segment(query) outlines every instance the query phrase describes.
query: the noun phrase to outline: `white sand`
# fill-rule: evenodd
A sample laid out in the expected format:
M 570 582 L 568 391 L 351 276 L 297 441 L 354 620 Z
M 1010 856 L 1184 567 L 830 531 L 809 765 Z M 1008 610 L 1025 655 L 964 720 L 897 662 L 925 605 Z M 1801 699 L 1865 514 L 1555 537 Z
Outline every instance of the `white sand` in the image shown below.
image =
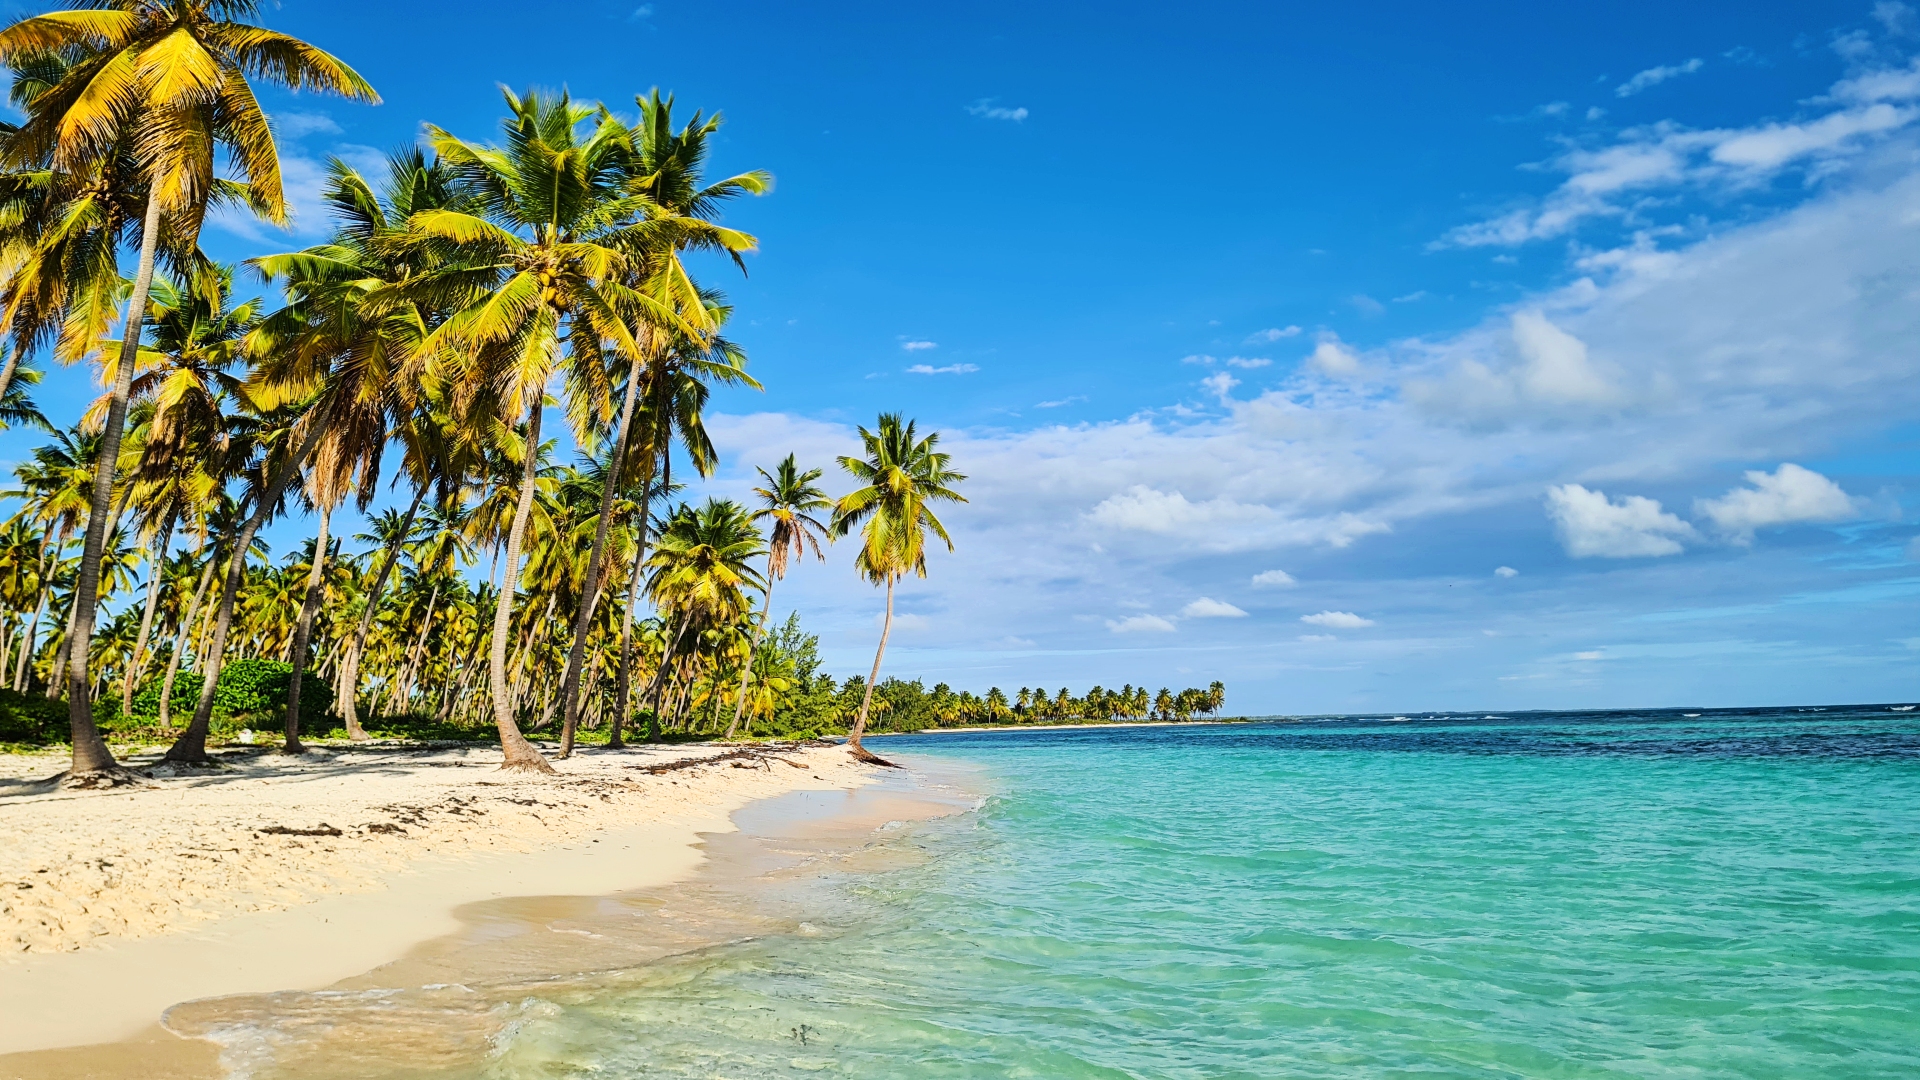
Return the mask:
M 598 894 L 677 881 L 698 867 L 698 834 L 732 829 L 728 815 L 749 802 L 799 789 L 843 788 L 867 783 L 870 773 L 837 748 L 812 748 L 771 763 L 738 769 L 730 762 L 650 776 L 641 766 L 717 754 L 724 748 L 690 746 L 583 752 L 544 779 L 499 773 L 497 749 L 319 749 L 294 759 L 263 750 L 224 756 L 222 770 L 158 779 L 156 788 L 102 793 L 56 791 L 27 781 L 57 772 L 64 762 L 52 757 L 0 756 L 0 1018 L 0 1054 L 124 1038 L 150 1025 L 172 1003 L 219 994 L 322 987 L 395 958 L 412 944 L 456 929 L 451 911 L 462 904 L 500 896 Z M 269 827 L 340 830 L 338 836 L 267 833 Z

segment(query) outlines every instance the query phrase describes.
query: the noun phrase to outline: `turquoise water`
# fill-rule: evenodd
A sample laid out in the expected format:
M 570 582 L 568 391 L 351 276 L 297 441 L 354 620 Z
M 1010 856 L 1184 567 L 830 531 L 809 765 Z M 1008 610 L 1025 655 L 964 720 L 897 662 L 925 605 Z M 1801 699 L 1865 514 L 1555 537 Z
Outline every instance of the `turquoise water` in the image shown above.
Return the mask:
M 992 794 L 976 813 L 898 830 L 899 865 L 826 881 L 804 932 L 727 945 L 587 988 L 528 998 L 487 1067 L 488 1075 L 703 1077 L 1909 1077 L 1920 1075 L 1920 718 L 1879 707 L 1859 710 L 1550 715 L 916 736 L 874 744 L 912 766 L 964 764 L 982 770 Z

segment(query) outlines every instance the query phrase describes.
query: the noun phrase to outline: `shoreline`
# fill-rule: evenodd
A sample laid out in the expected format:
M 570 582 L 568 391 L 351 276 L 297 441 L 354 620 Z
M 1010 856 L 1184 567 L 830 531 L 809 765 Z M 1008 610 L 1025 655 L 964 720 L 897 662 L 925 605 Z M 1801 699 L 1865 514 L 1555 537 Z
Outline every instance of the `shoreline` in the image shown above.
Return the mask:
M 911 732 L 867 732 L 862 738 L 901 737 L 930 734 L 1100 729 L 1105 728 L 1222 726 L 1270 722 L 1290 722 L 1288 717 L 1233 717 L 1218 719 L 1181 721 L 1154 720 L 1094 722 L 1055 724 L 982 725 L 948 728 L 929 728 Z
M 723 747 L 690 745 L 579 752 L 555 777 L 527 778 L 497 772 L 499 752 L 452 749 L 345 751 L 290 758 L 259 752 L 226 755 L 227 769 L 160 781 L 154 789 L 107 793 L 65 793 L 16 776 L 0 776 L 0 827 L 16 840 L 0 853 L 0 940 L 11 952 L 0 965 L 0 1056 L 110 1043 L 150 1033 L 166 1009 L 194 999 L 323 987 L 368 972 L 460 927 L 457 909 L 474 902 L 514 897 L 598 895 L 683 882 L 705 863 L 702 836 L 736 830 L 732 814 L 751 804 L 795 792 L 849 790 L 874 782 L 872 772 L 834 747 L 809 747 L 749 765 L 736 760 L 653 774 L 641 769 L 710 757 Z

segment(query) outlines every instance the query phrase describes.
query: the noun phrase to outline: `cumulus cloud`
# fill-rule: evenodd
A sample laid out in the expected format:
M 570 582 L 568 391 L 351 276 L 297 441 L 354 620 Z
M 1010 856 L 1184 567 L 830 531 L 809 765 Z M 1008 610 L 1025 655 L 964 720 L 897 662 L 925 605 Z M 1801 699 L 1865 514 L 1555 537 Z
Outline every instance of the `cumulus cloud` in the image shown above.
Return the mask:
M 1321 336 L 1314 351 L 1308 356 L 1307 365 L 1325 375 L 1336 378 L 1351 378 L 1361 374 L 1362 364 L 1360 357 L 1352 348 L 1341 342 L 1337 335 L 1329 333 Z
M 1412 379 L 1407 386 L 1409 400 L 1437 414 L 1477 422 L 1525 414 L 1538 415 L 1544 410 L 1591 409 L 1617 404 L 1624 397 L 1591 360 L 1587 343 L 1551 321 L 1540 309 L 1523 309 L 1510 315 L 1506 342 L 1494 342 L 1508 347 L 1485 358 L 1465 358 L 1441 380 Z
M 994 104 L 994 99 L 984 98 L 967 107 L 967 112 L 977 117 L 1018 123 L 1024 121 L 1030 114 L 1025 107 L 1007 107 Z
M 1518 576 L 1519 571 L 1511 567 L 1502 565 L 1494 570 L 1494 574 L 1502 578 L 1512 578 Z
M 1180 616 L 1187 618 L 1242 618 L 1248 615 L 1246 611 L 1230 603 L 1201 596 L 1181 609 Z
M 1141 614 L 1118 620 L 1107 620 L 1106 625 L 1111 632 L 1119 634 L 1134 633 L 1172 633 L 1177 631 L 1175 624 L 1167 618 L 1150 614 Z
M 1252 584 L 1256 587 L 1290 587 L 1297 583 L 1295 578 L 1282 569 L 1272 569 L 1255 574 L 1252 578 Z
M 1301 616 L 1299 621 L 1332 629 L 1358 629 L 1376 625 L 1375 621 L 1350 612 L 1328 610 L 1313 614 Z
M 913 365 L 906 369 L 907 373 L 926 375 L 953 374 L 967 374 L 976 372 L 980 370 L 978 366 L 970 363 L 957 363 L 940 367 L 924 364 Z
M 1641 496 L 1628 496 L 1615 502 L 1602 493 L 1577 484 L 1565 484 L 1549 489 L 1547 499 L 1549 517 L 1554 521 L 1566 551 L 1573 557 L 1651 557 L 1678 554 L 1683 550 L 1682 540 L 1695 536 L 1691 526 L 1675 515 L 1663 511 L 1658 501 Z
M 1269 328 L 1258 331 L 1250 335 L 1246 340 L 1247 344 L 1270 343 L 1297 336 L 1302 333 L 1302 328 L 1296 325 L 1289 325 L 1283 328 Z
M 1216 372 L 1201 379 L 1201 385 L 1211 393 L 1217 396 L 1224 404 L 1228 401 L 1232 390 L 1240 384 L 1240 380 L 1226 372 Z
M 1773 473 L 1757 470 L 1744 473 L 1748 486 L 1734 488 L 1718 499 L 1695 501 L 1695 513 L 1710 520 L 1717 528 L 1743 543 L 1750 542 L 1755 530 L 1792 524 L 1842 521 L 1856 516 L 1855 502 L 1837 483 L 1818 473 L 1791 463 L 1782 463 Z
M 1652 87 L 1679 76 L 1699 71 L 1704 64 L 1700 58 L 1692 58 L 1680 64 L 1658 66 L 1641 71 L 1616 88 L 1616 95 L 1621 98 L 1632 96 Z

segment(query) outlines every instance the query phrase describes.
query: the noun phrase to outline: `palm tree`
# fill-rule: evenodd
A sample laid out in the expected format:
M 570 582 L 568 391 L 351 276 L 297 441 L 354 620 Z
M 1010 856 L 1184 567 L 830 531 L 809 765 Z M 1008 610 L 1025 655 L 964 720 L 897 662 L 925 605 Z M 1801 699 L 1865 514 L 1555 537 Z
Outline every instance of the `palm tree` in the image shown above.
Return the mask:
M 896 414 L 881 414 L 876 430 L 860 429 L 865 458 L 842 456 L 836 460 L 861 486 L 835 503 L 832 527 L 835 536 L 846 536 L 857 526 L 861 528 L 861 546 L 855 561 L 855 570 L 872 583 L 886 587 L 886 612 L 873 666 L 865 685 L 861 707 L 849 739 L 850 752 L 860 760 L 880 762 L 861 745 L 891 625 L 895 583 L 908 572 L 926 577 L 926 534 L 930 531 L 953 549 L 951 538 L 928 504 L 938 501 L 967 502 L 952 488 L 967 477 L 949 470 L 949 456 L 937 450 L 938 432 L 917 440 L 915 424 Z
M 727 252 L 744 271 L 743 255 L 758 243 L 750 235 L 713 226 L 710 222 L 722 204 L 742 194 L 763 194 L 771 188 L 771 176 L 755 170 L 708 185 L 702 171 L 710 140 L 723 122 L 718 113 L 703 123 L 698 110 L 680 131 L 672 129 L 672 97 L 662 100 L 657 89 L 637 100 L 642 120 L 631 138 L 627 164 L 630 189 L 644 196 L 645 227 L 628 231 L 626 247 L 632 257 L 629 284 L 670 306 L 679 298 L 700 297 L 679 259 L 682 250 L 693 248 Z M 674 335 L 672 326 L 656 326 L 641 338 L 651 349 L 630 355 L 625 393 L 608 468 L 609 480 L 603 487 L 599 520 L 590 550 L 584 589 L 579 603 L 563 683 L 564 722 L 560 757 L 570 756 L 579 716 L 579 678 L 585 646 L 599 591 L 602 560 L 611 518 L 609 509 L 618 485 L 640 385 L 643 360 L 659 364 L 667 358 Z M 705 331 L 717 324 L 712 318 L 695 322 Z M 691 306 L 704 310 L 709 306 L 702 296 Z
M 8 139 L 0 155 L 9 166 L 42 165 L 74 177 L 92 175 L 132 145 L 147 189 L 138 260 L 113 387 L 76 591 L 74 629 L 67 676 L 73 752 L 70 782 L 119 784 L 131 778 L 109 754 L 94 725 L 86 667 L 122 427 L 153 275 L 163 213 L 175 216 L 178 234 L 195 237 L 210 201 L 223 186 L 214 176 L 216 147 L 226 148 L 231 165 L 247 177 L 246 198 L 256 213 L 277 224 L 287 217 L 273 135 L 248 81 L 252 76 L 295 89 L 324 90 L 370 102 L 378 99 L 371 87 L 346 65 L 302 41 L 240 21 L 258 10 L 254 0 L 107 0 L 98 6 L 25 17 L 0 32 L 0 64 L 32 63 L 50 55 L 74 58 L 70 66 L 27 104 L 27 119 Z
M 831 508 L 833 504 L 813 482 L 823 477 L 824 469 L 799 470 L 794 454 L 789 454 L 770 475 L 765 469 L 757 469 L 766 485 L 753 490 L 764 506 L 753 514 L 754 521 L 770 520 L 765 595 L 760 619 L 754 630 L 744 661 L 734 716 L 724 737 L 733 738 L 744 710 L 753 661 L 770 614 L 772 585 L 786 574 L 790 561 L 802 558 L 810 545 L 818 560 L 825 561 L 820 541 L 829 539 L 825 527 L 810 513 Z
M 568 384 L 568 411 L 580 443 L 611 410 L 607 354 L 634 356 L 644 352 L 630 326 L 655 321 L 699 335 L 680 312 L 703 318 L 698 296 L 669 305 L 623 282 L 633 267 L 627 253 L 654 235 L 633 222 L 646 202 L 624 182 L 627 130 L 603 110 L 577 105 L 568 98 L 506 92 L 505 148 L 474 144 L 429 125 L 429 140 L 475 204 L 475 210 L 437 209 L 414 212 L 408 224 L 422 246 L 447 251 L 451 263 L 395 290 L 396 296 L 434 298 L 451 312 L 424 342 L 419 354 L 454 391 L 455 414 L 463 418 L 487 415 L 509 430 L 524 428 L 519 497 L 503 548 L 504 572 L 489 655 L 489 680 L 506 769 L 551 772 L 551 767 L 518 730 L 508 695 L 507 648 L 519 559 L 534 496 L 545 389 L 555 372 L 564 369 Z

